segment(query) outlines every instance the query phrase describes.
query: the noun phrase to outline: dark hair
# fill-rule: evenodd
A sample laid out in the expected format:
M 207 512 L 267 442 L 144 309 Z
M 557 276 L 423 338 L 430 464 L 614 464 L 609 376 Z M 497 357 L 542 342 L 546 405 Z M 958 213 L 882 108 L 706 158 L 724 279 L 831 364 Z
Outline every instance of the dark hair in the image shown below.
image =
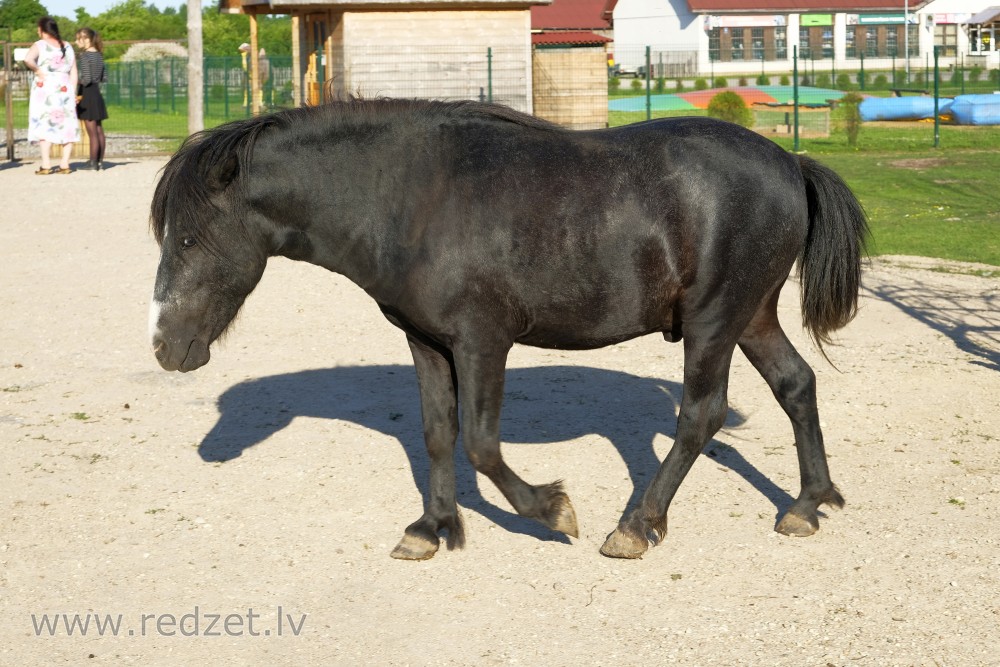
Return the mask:
M 75 34 L 78 36 L 82 34 L 90 41 L 92 46 L 99 52 L 103 52 L 103 43 L 98 33 L 89 27 L 80 27 Z
M 58 26 L 54 19 L 48 16 L 43 16 L 38 22 L 38 28 L 44 33 L 56 38 L 60 45 L 62 55 L 65 56 L 65 43 L 61 37 L 59 31 Z

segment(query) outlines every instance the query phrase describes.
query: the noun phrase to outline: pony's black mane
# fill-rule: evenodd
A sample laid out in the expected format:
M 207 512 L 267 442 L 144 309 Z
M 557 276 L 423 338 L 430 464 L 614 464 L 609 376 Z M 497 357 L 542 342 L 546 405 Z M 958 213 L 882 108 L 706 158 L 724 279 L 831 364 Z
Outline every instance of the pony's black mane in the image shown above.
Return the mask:
M 150 222 L 151 230 L 158 243 L 163 243 L 168 207 L 182 218 L 186 228 L 195 233 L 203 232 L 207 221 L 193 214 L 210 204 L 214 193 L 212 172 L 234 157 L 238 160 L 238 183 L 244 182 L 253 153 L 255 143 L 262 134 L 274 128 L 304 127 L 310 125 L 329 125 L 386 120 L 401 115 L 422 117 L 430 120 L 436 118 L 460 118 L 485 122 L 511 123 L 525 127 L 553 131 L 562 130 L 559 126 L 500 105 L 470 101 L 445 102 L 428 100 L 383 98 L 377 99 L 352 98 L 347 100 L 330 102 L 316 107 L 302 107 L 232 122 L 191 135 L 164 167 L 153 197 Z

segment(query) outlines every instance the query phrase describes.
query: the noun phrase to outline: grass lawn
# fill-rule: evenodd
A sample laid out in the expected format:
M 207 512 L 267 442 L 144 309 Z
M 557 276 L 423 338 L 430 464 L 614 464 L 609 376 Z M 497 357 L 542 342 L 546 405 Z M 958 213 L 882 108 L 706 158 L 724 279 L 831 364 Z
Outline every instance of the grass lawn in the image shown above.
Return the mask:
M 810 153 L 815 157 L 840 173 L 850 185 L 870 216 L 873 240 L 870 254 L 903 254 L 983 263 L 1000 267 L 1000 201 L 997 197 L 1000 151 L 989 148 L 976 150 L 920 151 L 861 153 Z M 999 269 L 991 275 L 1000 276 Z
M 1000 127 L 982 127 L 940 126 L 940 148 L 934 149 L 934 122 L 896 123 L 867 123 L 862 126 L 857 147 L 848 147 L 846 137 L 834 116 L 831 137 L 801 139 L 800 149 L 836 170 L 850 185 L 870 216 L 872 238 L 871 255 L 911 255 L 981 263 L 1000 267 L 1000 200 L 997 196 L 1000 179 Z M 611 125 L 645 120 L 645 112 L 610 112 Z M 689 112 L 666 111 L 652 114 L 656 117 L 693 115 Z M 773 139 L 788 150 L 793 149 L 793 139 Z M 1000 276 L 1000 268 L 989 275 Z

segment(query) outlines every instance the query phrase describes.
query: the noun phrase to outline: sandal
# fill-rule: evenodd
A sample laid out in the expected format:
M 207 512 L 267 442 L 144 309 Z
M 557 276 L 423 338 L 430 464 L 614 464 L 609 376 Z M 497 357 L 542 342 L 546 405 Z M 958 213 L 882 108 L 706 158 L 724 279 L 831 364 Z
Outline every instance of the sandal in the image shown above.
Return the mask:
M 52 167 L 48 168 L 40 167 L 34 172 L 36 176 L 37 175 L 48 175 L 53 174 L 58 172 L 59 167 Z
M 67 168 L 58 167 L 50 171 L 50 173 L 57 174 L 69 174 L 74 173 L 72 169 L 67 167 Z

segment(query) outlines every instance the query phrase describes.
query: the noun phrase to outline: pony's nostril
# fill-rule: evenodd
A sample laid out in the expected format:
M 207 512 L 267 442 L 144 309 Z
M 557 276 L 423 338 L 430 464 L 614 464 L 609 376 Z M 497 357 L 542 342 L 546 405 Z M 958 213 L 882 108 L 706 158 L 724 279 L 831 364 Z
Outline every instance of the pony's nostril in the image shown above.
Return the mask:
M 164 340 L 153 340 L 153 353 L 157 359 L 162 359 L 165 355 L 167 350 L 167 346 Z

